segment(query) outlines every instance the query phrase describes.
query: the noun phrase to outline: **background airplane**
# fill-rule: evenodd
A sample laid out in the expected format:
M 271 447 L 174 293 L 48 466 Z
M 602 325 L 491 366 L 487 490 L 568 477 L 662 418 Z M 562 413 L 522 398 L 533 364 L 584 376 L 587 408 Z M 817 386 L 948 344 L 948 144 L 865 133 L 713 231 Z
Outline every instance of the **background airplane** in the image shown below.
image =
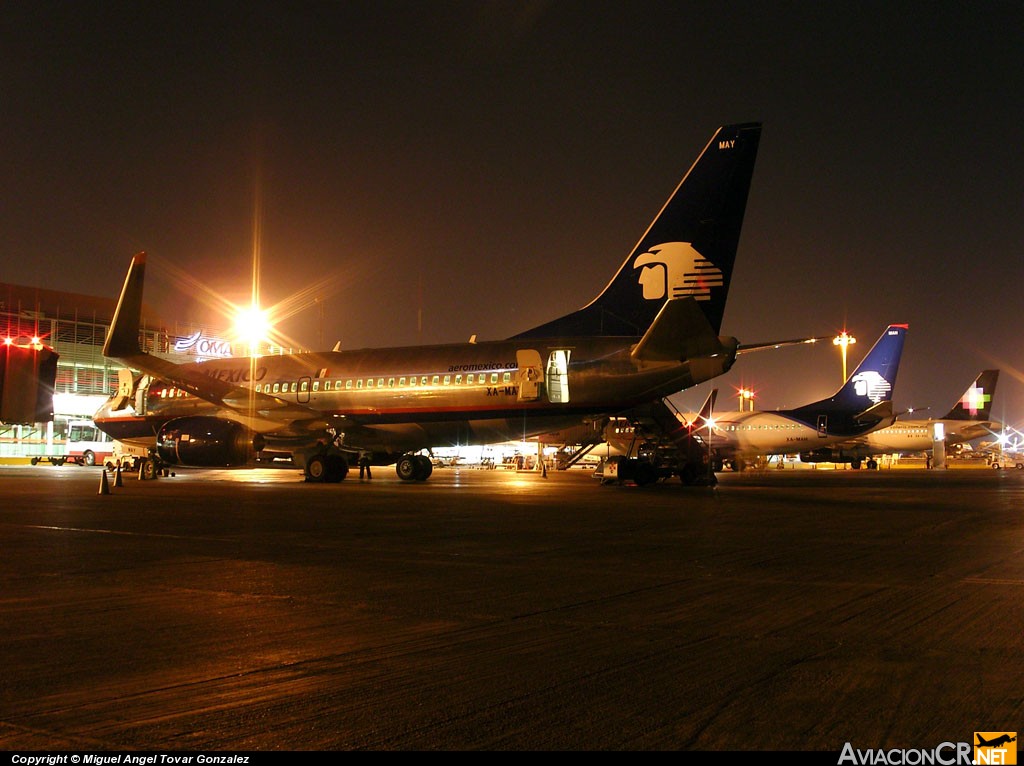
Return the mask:
M 936 425 L 942 424 L 946 445 L 961 444 L 995 434 L 1002 430 L 1002 424 L 992 419 L 991 411 L 999 370 L 982 371 L 956 402 L 944 417 L 936 419 L 915 419 L 898 416 L 893 424 L 850 440 L 824 448 L 801 454 L 801 461 L 808 462 L 850 463 L 852 468 L 857 469 L 865 459 L 868 469 L 877 468 L 876 456 L 884 454 L 904 454 L 932 450 Z
M 886 329 L 844 384 L 833 396 L 798 408 L 790 410 L 718 413 L 713 416 L 711 446 L 718 466 L 728 465 L 734 470 L 741 470 L 748 463 L 765 456 L 803 452 L 838 443 L 893 423 L 892 395 L 907 330 L 906 324 L 893 324 Z
M 159 465 L 244 466 L 262 449 L 290 452 L 311 481 L 341 481 L 354 457 L 368 452 L 374 464 L 394 464 L 402 480 L 424 480 L 431 472 L 431 461 L 419 452 L 438 446 L 522 439 L 647 404 L 726 372 L 733 365 L 740 344 L 736 338 L 719 335 L 761 132 L 759 122 L 720 127 L 603 291 L 589 305 L 505 340 L 429 346 L 320 352 L 178 364 L 141 351 L 138 342 L 146 254 L 133 257 L 103 353 L 144 374 L 122 373 L 120 389 L 94 416 L 95 423 L 113 438 L 151 450 L 143 475 L 155 475 Z

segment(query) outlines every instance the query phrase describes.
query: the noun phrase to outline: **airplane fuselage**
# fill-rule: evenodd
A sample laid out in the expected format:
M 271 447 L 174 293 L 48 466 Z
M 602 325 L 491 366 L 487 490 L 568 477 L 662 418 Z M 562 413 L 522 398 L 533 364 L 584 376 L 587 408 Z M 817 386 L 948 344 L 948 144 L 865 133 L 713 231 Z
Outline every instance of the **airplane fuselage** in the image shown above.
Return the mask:
M 941 420 L 899 420 L 890 426 L 870 433 L 861 438 L 856 444 L 842 445 L 842 455 L 849 457 L 870 457 L 883 454 L 924 452 L 934 447 L 934 433 L 936 425 L 941 423 L 945 442 L 952 444 L 964 443 L 985 436 L 989 436 L 1000 429 L 998 424 L 988 421 Z
M 821 420 L 819 427 L 815 428 L 797 419 L 782 414 L 769 412 L 719 413 L 715 415 L 711 445 L 722 457 L 751 457 L 764 455 L 793 454 L 838 443 L 857 434 L 848 427 L 836 428 L 826 417 Z M 870 426 L 857 426 L 861 432 L 869 430 Z
M 326 429 L 359 432 L 359 448 L 392 455 L 434 446 L 519 439 L 579 423 L 584 417 L 613 412 L 689 387 L 729 370 L 735 358 L 736 340 L 723 337 L 721 353 L 679 362 L 653 363 L 636 361 L 629 355 L 639 338 L 559 338 L 374 349 L 213 360 L 183 365 L 180 370 L 244 390 L 251 400 L 247 403 L 236 398 L 222 406 L 156 380 L 135 393 L 128 405 L 114 410 L 115 396 L 93 417 L 98 426 L 117 440 L 151 445 L 158 430 L 171 419 L 191 416 L 220 418 L 240 422 L 266 437 L 267 446 L 301 445 L 316 440 Z M 290 418 L 285 425 L 277 415 L 291 407 L 305 416 Z

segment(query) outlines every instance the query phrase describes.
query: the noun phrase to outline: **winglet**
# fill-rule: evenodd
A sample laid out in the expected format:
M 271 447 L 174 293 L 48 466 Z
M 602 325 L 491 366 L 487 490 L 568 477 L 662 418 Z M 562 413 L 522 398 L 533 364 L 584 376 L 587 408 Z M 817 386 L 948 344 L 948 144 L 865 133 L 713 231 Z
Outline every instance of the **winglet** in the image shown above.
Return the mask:
M 146 257 L 146 252 L 140 252 L 133 256 L 103 349 L 103 356 L 122 360 L 141 353 L 138 336 L 141 320 L 143 285 Z

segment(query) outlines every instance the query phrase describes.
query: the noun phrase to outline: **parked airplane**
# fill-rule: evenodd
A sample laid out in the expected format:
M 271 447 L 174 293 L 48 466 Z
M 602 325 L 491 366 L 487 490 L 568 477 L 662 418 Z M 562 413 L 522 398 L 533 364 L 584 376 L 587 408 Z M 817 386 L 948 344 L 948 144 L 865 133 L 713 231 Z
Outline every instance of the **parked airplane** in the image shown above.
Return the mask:
M 921 452 L 932 449 L 936 425 L 941 424 L 947 444 L 963 443 L 1002 431 L 1002 425 L 991 419 L 991 406 L 999 374 L 999 370 L 984 370 L 972 383 L 944 417 L 937 419 L 909 419 L 901 416 L 891 425 L 830 447 L 801 454 L 801 460 L 808 462 L 850 463 L 852 468 L 859 469 L 863 460 L 869 469 L 877 468 L 876 455 Z
M 759 122 L 719 128 L 604 290 L 587 306 L 505 340 L 444 345 L 319 352 L 177 364 L 139 350 L 139 330 L 146 256 L 141 252 L 132 259 L 103 353 L 144 375 L 121 371 L 119 391 L 93 417 L 98 426 L 117 440 L 151 446 L 146 473 L 154 476 L 161 465 L 240 466 L 263 449 L 289 451 L 311 481 L 341 481 L 353 457 L 368 452 L 374 465 L 394 464 L 402 480 L 426 480 L 432 464 L 421 452 L 432 447 L 520 439 L 623 411 L 728 372 L 740 347 L 737 339 L 719 334 L 761 132 Z
M 714 416 L 711 444 L 718 467 L 728 463 L 733 470 L 742 470 L 746 463 L 759 457 L 801 452 L 844 441 L 893 423 L 892 395 L 908 325 L 895 324 L 888 327 L 840 389 L 832 397 L 794 409 L 774 411 L 720 413 Z

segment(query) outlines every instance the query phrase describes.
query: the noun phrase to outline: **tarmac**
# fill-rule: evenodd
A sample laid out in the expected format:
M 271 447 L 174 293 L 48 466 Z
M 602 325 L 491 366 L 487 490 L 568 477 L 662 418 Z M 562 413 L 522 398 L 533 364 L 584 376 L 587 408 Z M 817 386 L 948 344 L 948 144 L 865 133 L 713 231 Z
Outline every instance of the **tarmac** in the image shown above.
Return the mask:
M 374 467 L 372 482 L 353 472 L 341 485 L 306 484 L 295 469 L 199 470 L 145 482 L 128 473 L 102 493 L 101 468 L 43 465 L 0 467 L 0 596 L 2 679 L 0 686 L 0 749 L 11 751 L 378 751 L 409 750 L 808 751 L 838 755 L 843 748 L 932 748 L 944 742 L 971 742 L 974 731 L 1016 731 L 1024 705 L 1024 470 L 773 471 L 721 474 L 717 487 L 601 485 L 585 471 L 537 473 L 438 468 L 427 482 L 401 483 L 392 468 Z

